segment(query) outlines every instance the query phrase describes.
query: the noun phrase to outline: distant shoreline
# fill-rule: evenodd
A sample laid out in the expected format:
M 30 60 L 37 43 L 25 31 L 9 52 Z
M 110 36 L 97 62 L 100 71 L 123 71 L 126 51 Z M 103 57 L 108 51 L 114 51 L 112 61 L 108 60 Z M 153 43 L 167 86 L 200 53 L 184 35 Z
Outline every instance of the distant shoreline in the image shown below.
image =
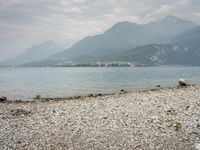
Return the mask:
M 145 67 L 200 67 L 200 66 L 196 65 L 148 65 L 150 66 L 142 65 L 135 65 L 131 63 L 133 62 L 127 62 L 127 64 L 123 64 L 119 65 L 121 64 L 108 65 L 102 64 L 104 65 L 96 65 L 98 64 L 91 65 L 87 63 L 83 64 L 82 63 L 80 64 L 61 65 L 58 65 L 54 66 L 56 65 L 48 66 L 44 65 L 38 66 L 21 66 L 7 65 L 3 66 L 5 65 L 0 65 L 0 68 L 76 68 L 80 67 L 85 68 L 89 67 L 94 68 L 92 67 L 97 68 L 104 68 L 109 67 L 107 68 L 112 67 L 110 68 L 115 67 L 130 67 L 134 68 L 138 67 L 136 68 Z

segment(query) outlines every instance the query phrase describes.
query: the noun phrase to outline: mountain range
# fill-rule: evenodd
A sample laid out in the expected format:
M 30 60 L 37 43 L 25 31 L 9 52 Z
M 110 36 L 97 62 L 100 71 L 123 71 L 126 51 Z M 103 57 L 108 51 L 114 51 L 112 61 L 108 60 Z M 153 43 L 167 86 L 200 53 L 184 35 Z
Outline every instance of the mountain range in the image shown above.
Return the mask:
M 138 24 L 126 21 L 124 22 L 119 22 L 115 24 L 109 29 L 102 34 L 87 37 L 81 40 L 68 49 L 45 57 L 44 59 L 32 60 L 28 62 L 23 61 L 22 66 L 54 66 L 67 63 L 84 63 L 102 61 L 107 62 L 116 61 L 131 62 L 138 65 L 143 66 L 171 65 L 200 65 L 200 29 L 199 25 L 183 19 L 173 16 L 167 16 L 161 20 L 153 22 L 146 24 Z
M 64 48 L 58 44 L 52 41 L 47 41 L 33 46 L 28 49 L 23 53 L 15 57 L 9 59 L 5 61 L 0 63 L 2 65 L 17 65 L 40 60 L 50 56 L 53 54 L 57 53 L 63 50 Z
M 111 57 L 112 61 L 125 61 L 136 62 L 136 64 L 143 66 L 147 66 L 168 65 L 179 65 L 196 66 L 200 66 L 200 27 L 197 27 L 192 30 L 183 34 L 181 34 L 178 36 L 174 37 L 172 41 L 168 43 L 162 44 L 150 44 L 142 46 L 140 46 L 131 50 L 124 52 L 120 54 L 113 55 L 113 57 Z

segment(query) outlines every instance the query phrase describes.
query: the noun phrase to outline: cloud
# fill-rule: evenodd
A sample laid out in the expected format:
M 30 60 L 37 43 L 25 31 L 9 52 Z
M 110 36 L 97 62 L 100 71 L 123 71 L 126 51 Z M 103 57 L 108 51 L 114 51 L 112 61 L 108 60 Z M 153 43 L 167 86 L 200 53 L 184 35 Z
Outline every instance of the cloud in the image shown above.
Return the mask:
M 159 19 L 170 14 L 178 16 L 195 22 L 200 24 L 199 10 L 200 10 L 200 0 L 123 0 L 58 0 L 60 1 L 52 0 L 9 0 L 3 1 L 0 1 L 0 59 L 15 55 L 31 45 L 45 41 L 50 39 L 67 46 L 75 42 L 88 35 L 91 35 L 103 32 L 115 23 L 119 21 L 127 20 L 138 23 L 146 23 L 150 21 Z

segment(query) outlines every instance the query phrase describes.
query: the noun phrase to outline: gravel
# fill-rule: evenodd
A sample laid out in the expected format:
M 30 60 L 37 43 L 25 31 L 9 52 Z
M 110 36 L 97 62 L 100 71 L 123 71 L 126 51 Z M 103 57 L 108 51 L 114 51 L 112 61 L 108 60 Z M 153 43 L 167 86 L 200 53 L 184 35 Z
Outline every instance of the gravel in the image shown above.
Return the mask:
M 41 102 L 14 102 L 0 103 L 0 149 L 26 149 L 30 150 L 35 149 L 100 149 L 137 149 L 152 150 L 157 149 L 166 150 L 170 149 L 183 150 L 199 150 L 200 144 L 200 86 L 191 86 L 182 88 L 170 88 L 160 89 L 138 92 L 123 93 L 112 95 L 93 97 L 81 97 L 78 99 L 57 101 Z

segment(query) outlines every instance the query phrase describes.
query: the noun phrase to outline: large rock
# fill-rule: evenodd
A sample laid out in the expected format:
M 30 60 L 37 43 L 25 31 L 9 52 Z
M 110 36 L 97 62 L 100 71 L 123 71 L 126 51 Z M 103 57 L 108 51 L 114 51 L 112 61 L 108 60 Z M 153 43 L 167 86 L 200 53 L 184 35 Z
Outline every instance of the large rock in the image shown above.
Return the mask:
M 189 86 L 189 82 L 185 79 L 179 79 L 179 85 L 182 86 Z
M 1 96 L 0 98 L 0 102 L 4 102 L 7 101 L 7 97 Z

